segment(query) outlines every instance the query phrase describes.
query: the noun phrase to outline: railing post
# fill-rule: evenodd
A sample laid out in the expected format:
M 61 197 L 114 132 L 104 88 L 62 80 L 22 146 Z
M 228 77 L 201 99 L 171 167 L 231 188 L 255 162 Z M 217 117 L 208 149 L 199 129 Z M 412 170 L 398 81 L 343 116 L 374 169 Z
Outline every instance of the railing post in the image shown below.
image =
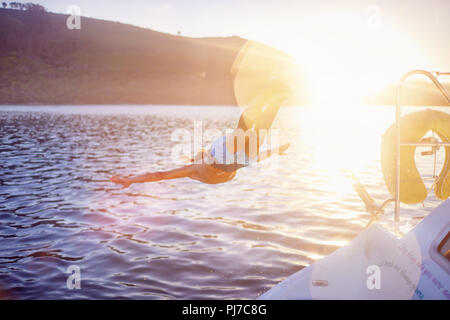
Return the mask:
M 400 182 L 401 178 L 400 173 L 400 155 L 401 145 L 400 147 L 401 139 L 401 126 L 400 128 L 401 110 L 400 101 L 401 89 L 402 79 L 398 84 L 397 90 L 396 103 L 396 174 L 395 181 L 396 179 L 395 188 L 395 206 L 394 217 L 395 217 L 394 221 L 399 223 L 400 217 Z

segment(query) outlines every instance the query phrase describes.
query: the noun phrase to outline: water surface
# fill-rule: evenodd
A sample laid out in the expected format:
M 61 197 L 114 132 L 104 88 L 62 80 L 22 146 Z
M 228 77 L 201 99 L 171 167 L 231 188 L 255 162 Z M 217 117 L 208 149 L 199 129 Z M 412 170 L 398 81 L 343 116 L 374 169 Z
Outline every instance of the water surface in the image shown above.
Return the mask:
M 132 174 L 175 168 L 170 152 L 177 142 L 170 140 L 173 130 L 183 128 L 193 131 L 195 120 L 203 122 L 203 129 L 224 129 L 236 126 L 240 109 L 224 107 L 124 106 L 31 107 L 3 106 L 0 112 L 0 297 L 21 299 L 118 298 L 161 299 L 253 299 L 290 275 L 349 242 L 366 226 L 369 216 L 341 169 L 351 169 L 377 200 L 381 201 L 389 196 L 383 183 L 379 159 L 381 133 L 393 122 L 394 110 L 389 107 L 361 107 L 342 110 L 315 107 L 285 108 L 274 125 L 280 132 L 280 143 L 292 143 L 287 155 L 269 160 L 259 166 L 241 169 L 234 180 L 226 184 L 208 185 L 186 179 L 136 185 L 124 190 L 108 181 L 111 174 Z M 431 195 L 424 206 L 405 206 L 402 215 L 405 219 L 426 214 L 439 202 Z M 73 265 L 80 267 L 82 277 L 81 290 L 69 290 L 66 285 L 67 269 Z M 433 170 L 431 158 L 417 156 L 424 178 L 430 178 Z M 386 211 L 386 222 L 392 221 L 392 208 Z M 438 170 L 443 157 L 442 149 L 438 156 Z

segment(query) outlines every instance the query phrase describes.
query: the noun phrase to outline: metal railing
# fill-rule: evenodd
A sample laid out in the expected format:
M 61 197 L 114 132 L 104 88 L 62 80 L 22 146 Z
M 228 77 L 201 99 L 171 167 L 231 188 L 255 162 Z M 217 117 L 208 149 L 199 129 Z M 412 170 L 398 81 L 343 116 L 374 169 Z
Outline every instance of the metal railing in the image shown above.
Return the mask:
M 396 106 L 396 177 L 394 201 L 395 201 L 395 222 L 400 221 L 400 151 L 402 146 L 430 146 L 434 147 L 445 146 L 450 146 L 450 142 L 401 142 L 401 128 L 400 124 L 401 114 L 401 87 L 402 83 L 412 76 L 417 75 L 423 75 L 429 78 L 435 85 L 443 95 L 449 105 L 450 105 L 450 96 L 437 78 L 439 75 L 450 75 L 450 72 L 437 72 L 439 71 L 432 72 L 421 70 L 414 70 L 405 74 L 400 80 L 397 87 Z

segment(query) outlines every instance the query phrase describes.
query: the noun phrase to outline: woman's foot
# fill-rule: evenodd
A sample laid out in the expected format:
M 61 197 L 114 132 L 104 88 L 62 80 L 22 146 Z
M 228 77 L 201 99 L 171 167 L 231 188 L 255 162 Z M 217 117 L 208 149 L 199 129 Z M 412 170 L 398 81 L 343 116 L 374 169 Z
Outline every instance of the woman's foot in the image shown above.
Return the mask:
M 290 144 L 288 143 L 286 144 L 285 144 L 279 147 L 278 151 L 279 155 L 285 155 L 285 151 L 290 147 Z
M 129 187 L 131 183 L 127 178 L 120 177 L 118 176 L 112 176 L 110 179 L 110 181 L 116 184 L 120 184 L 125 188 Z

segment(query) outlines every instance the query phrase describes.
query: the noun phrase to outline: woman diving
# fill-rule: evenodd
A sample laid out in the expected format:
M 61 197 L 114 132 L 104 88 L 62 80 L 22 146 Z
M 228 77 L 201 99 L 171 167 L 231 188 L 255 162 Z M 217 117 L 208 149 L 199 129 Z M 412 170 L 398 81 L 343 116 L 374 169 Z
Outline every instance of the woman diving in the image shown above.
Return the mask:
M 282 82 L 272 80 L 244 111 L 241 116 L 237 128 L 232 133 L 213 141 L 209 150 L 198 152 L 194 158 L 190 159 L 191 164 L 171 170 L 147 173 L 140 175 L 128 177 L 113 176 L 109 179 L 114 183 L 127 187 L 134 183 L 142 183 L 181 178 L 189 178 L 209 184 L 215 184 L 227 182 L 234 178 L 238 169 L 245 167 L 251 164 L 268 158 L 274 154 L 283 155 L 289 144 L 283 145 L 277 148 L 260 152 L 259 148 L 264 141 L 267 132 L 270 128 L 282 103 L 288 99 L 290 92 L 289 88 Z

